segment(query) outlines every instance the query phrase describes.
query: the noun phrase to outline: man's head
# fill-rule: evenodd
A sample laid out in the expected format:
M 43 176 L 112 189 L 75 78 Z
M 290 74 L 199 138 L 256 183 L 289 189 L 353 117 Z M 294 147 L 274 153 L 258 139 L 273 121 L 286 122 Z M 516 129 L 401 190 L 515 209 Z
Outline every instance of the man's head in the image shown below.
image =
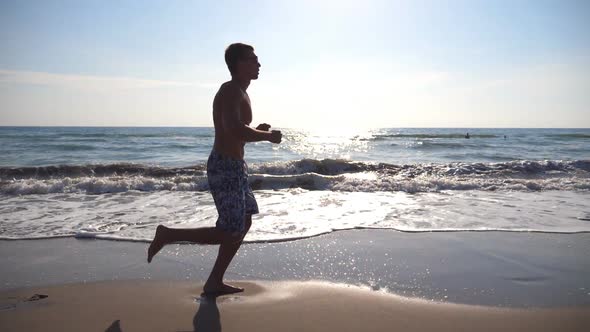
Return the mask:
M 228 46 L 225 52 L 225 61 L 232 76 L 236 78 L 251 79 L 257 79 L 260 66 L 260 64 L 252 46 L 240 43 L 235 43 Z

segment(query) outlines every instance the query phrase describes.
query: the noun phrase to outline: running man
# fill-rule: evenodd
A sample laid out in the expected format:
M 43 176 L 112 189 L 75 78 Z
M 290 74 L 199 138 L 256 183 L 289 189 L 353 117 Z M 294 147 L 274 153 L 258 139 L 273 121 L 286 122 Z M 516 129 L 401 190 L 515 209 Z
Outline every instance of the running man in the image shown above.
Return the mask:
M 231 80 L 222 84 L 214 99 L 213 106 L 213 117 L 215 129 L 215 139 L 213 148 L 207 162 L 207 175 L 209 185 L 219 216 L 215 227 L 208 227 L 188 229 L 170 228 L 158 224 L 155 236 L 148 249 L 148 263 L 167 244 L 177 242 L 190 242 L 200 244 L 220 244 L 218 255 L 210 275 L 204 286 L 204 293 L 214 295 L 218 295 L 242 292 L 242 288 L 234 287 L 223 282 L 224 274 L 240 246 L 251 225 L 251 216 L 259 212 L 256 200 L 248 183 L 248 170 L 244 158 L 244 146 L 246 142 L 267 141 L 279 144 L 282 138 L 281 132 L 277 130 L 268 131 L 271 126 L 264 123 L 254 128 L 249 126 L 252 120 L 252 112 L 250 100 L 246 91 L 251 81 L 258 79 L 260 64 L 252 46 L 240 43 L 229 45 L 225 52 L 225 60 L 232 77 Z

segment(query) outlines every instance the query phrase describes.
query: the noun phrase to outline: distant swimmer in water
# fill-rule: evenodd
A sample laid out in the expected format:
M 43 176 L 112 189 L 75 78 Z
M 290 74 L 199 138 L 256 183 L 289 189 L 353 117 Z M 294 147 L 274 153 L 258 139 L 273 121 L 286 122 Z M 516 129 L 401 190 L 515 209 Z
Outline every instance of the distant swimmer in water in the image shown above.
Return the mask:
M 466 132 L 465 139 L 470 139 L 470 136 L 468 132 L 467 134 Z
M 504 140 L 508 139 L 507 138 L 506 134 L 505 136 L 504 134 Z

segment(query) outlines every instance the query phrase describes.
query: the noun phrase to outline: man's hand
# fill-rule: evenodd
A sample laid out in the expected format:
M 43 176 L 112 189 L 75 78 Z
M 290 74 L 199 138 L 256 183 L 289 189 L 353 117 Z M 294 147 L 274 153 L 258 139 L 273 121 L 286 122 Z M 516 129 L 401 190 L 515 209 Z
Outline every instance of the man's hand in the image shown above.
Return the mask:
M 281 131 L 277 130 L 272 130 L 271 132 L 271 136 L 269 140 L 270 142 L 278 144 L 280 143 L 282 138 L 282 134 Z
M 258 130 L 264 131 L 268 131 L 269 130 L 271 126 L 269 124 L 263 123 L 261 124 L 260 124 L 255 128 Z

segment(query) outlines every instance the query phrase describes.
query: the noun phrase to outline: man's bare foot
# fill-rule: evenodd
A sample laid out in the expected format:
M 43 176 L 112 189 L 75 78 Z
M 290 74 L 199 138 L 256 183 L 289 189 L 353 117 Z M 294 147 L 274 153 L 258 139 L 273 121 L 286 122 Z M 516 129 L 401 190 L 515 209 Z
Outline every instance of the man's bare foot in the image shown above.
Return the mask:
M 148 249 L 148 255 L 147 259 L 148 263 L 150 263 L 153 257 L 161 250 L 163 246 L 167 244 L 165 237 L 165 232 L 167 229 L 166 227 L 162 225 L 158 225 L 157 227 L 155 236 Z
M 204 290 L 203 295 L 208 296 L 216 296 L 225 295 L 243 292 L 245 290 L 242 288 L 236 287 L 223 283 L 219 285 L 210 285 L 206 283 L 203 289 Z

